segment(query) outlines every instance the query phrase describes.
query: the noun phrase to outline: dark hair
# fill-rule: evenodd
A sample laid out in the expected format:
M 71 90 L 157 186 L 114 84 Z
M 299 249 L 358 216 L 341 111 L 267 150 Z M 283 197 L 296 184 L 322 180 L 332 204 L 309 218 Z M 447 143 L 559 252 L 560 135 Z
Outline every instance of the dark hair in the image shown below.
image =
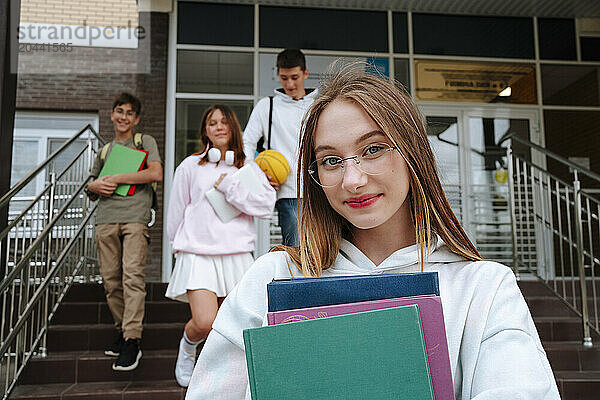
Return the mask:
M 280 68 L 293 68 L 299 66 L 303 72 L 306 70 L 306 63 L 304 54 L 298 49 L 285 49 L 277 55 L 277 59 L 276 64 L 278 72 Z
M 123 92 L 116 96 L 113 102 L 112 111 L 118 106 L 125 104 L 131 104 L 132 110 L 135 111 L 138 117 L 141 113 L 141 108 L 142 108 L 140 100 L 132 94 L 125 92 Z
M 216 110 L 220 110 L 225 117 L 231 131 L 231 139 L 229 145 L 229 149 L 235 151 L 234 164 L 237 168 L 241 168 L 244 164 L 246 158 L 244 153 L 241 127 L 236 115 L 228 105 L 216 104 L 208 107 L 203 114 L 199 131 L 200 141 L 203 148 L 204 155 L 197 164 L 202 165 L 208 163 L 208 152 L 206 151 L 209 145 L 212 145 L 206 133 L 207 121 Z M 203 154 L 201 153 L 193 153 L 196 154 Z

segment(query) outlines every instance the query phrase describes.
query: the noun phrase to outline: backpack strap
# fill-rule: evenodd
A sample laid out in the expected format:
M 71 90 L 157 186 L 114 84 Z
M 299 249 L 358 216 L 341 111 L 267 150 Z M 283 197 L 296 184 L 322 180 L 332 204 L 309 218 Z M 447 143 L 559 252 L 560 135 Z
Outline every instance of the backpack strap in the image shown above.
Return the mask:
M 267 149 L 270 149 L 271 131 L 272 122 L 273 104 L 273 96 L 269 96 L 269 100 L 270 104 L 269 113 L 268 132 Z
M 153 198 L 152 205 L 151 207 L 153 211 L 157 209 L 158 205 L 157 194 L 157 182 L 153 182 L 150 184 L 153 191 Z M 143 150 L 143 134 L 141 133 L 135 133 L 133 139 L 134 144 L 137 149 L 139 150 Z M 148 225 L 151 226 L 154 224 L 154 213 L 153 215 L 153 221 Z M 144 169 L 148 167 L 146 162 Z
M 111 142 L 110 142 L 108 143 L 107 143 L 102 147 L 100 155 L 100 159 L 104 164 L 104 162 L 106 159 L 108 151 L 110 147 Z
M 133 141 L 136 148 L 140 150 L 143 149 L 143 134 L 141 133 L 135 133 L 134 136 Z

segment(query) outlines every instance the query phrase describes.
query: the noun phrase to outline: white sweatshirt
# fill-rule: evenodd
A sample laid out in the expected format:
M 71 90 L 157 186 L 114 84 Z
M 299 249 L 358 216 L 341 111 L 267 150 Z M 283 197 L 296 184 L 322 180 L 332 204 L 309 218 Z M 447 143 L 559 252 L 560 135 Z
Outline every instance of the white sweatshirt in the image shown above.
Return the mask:
M 560 399 L 554 377 L 529 311 L 511 270 L 503 265 L 490 261 L 475 262 L 467 261 L 452 253 L 438 239 L 438 245 L 431 249 L 425 271 L 438 271 L 454 387 L 456 400 L 551 400 Z M 213 325 L 212 330 L 198 359 L 186 396 L 187 400 L 250 399 L 242 333 L 244 329 L 267 325 L 267 304 L 266 285 L 274 278 L 290 277 L 289 265 L 297 276 L 301 276 L 285 252 L 272 252 L 259 258 L 224 302 Z M 324 272 L 323 276 L 412 272 L 419 271 L 416 246 L 411 246 L 397 251 L 377 266 L 352 244 L 344 240 L 334 265 Z
M 274 91 L 271 136 L 271 149 L 278 151 L 286 158 L 290 167 L 290 174 L 277 193 L 277 198 L 297 198 L 296 187 L 298 148 L 302 121 L 308 109 L 314 101 L 317 95 L 317 90 L 307 89 L 307 95 L 299 100 L 295 100 L 284 93 L 282 88 Z M 269 98 L 265 97 L 258 102 L 252 112 L 243 134 L 244 150 L 246 157 L 250 160 L 254 159 L 257 143 L 264 136 L 264 145 L 267 149 L 268 135 L 269 107 Z

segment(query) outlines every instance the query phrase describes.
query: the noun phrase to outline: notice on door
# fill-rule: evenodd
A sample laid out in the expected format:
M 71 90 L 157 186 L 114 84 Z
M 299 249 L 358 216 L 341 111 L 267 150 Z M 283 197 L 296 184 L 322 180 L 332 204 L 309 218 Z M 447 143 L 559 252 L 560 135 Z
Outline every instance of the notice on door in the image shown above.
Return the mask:
M 465 102 L 537 104 L 535 73 L 535 66 L 530 64 L 503 63 L 463 62 L 428 60 L 415 60 L 415 88 L 417 100 L 428 101 L 442 101 Z

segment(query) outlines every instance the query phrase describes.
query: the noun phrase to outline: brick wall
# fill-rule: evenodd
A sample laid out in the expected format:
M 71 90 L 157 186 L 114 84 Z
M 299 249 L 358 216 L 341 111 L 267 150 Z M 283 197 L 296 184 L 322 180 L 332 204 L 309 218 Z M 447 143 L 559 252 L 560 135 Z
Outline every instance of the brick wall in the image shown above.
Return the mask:
M 138 21 L 138 11 L 136 0 L 103 0 L 99 1 L 81 0 L 21 0 L 21 22 L 72 25 L 83 25 L 84 20 L 88 26 L 126 26 L 130 20 L 133 26 L 136 26 Z
M 28 67 L 27 63 L 36 63 L 35 59 L 22 57 L 19 63 L 19 70 L 17 94 L 17 110 L 56 111 L 90 111 L 98 113 L 100 135 L 111 141 L 114 132 L 110 116 L 110 112 L 114 96 L 121 91 L 128 91 L 138 96 L 142 102 L 143 109 L 140 124 L 136 130 L 155 136 L 161 155 L 164 161 L 166 93 L 166 80 L 168 29 L 168 13 L 139 13 L 140 23 L 152 27 L 148 33 L 150 37 L 150 64 L 149 73 L 109 73 L 111 63 L 120 64 L 119 52 L 131 50 L 100 48 L 85 48 L 85 57 L 79 57 L 79 62 L 84 62 L 88 71 L 97 65 L 104 73 L 77 74 L 76 69 L 69 73 L 53 74 L 27 73 Z M 162 185 L 158 185 L 158 191 L 160 208 L 157 217 L 157 222 L 151 229 L 151 243 L 148 257 L 147 278 L 150 282 L 161 280 L 162 239 Z M 70 62 L 68 57 L 55 57 L 51 60 L 55 68 L 67 68 Z M 47 55 L 38 54 L 37 63 L 48 63 Z M 143 60 L 149 58 L 145 55 L 139 55 L 138 59 Z

